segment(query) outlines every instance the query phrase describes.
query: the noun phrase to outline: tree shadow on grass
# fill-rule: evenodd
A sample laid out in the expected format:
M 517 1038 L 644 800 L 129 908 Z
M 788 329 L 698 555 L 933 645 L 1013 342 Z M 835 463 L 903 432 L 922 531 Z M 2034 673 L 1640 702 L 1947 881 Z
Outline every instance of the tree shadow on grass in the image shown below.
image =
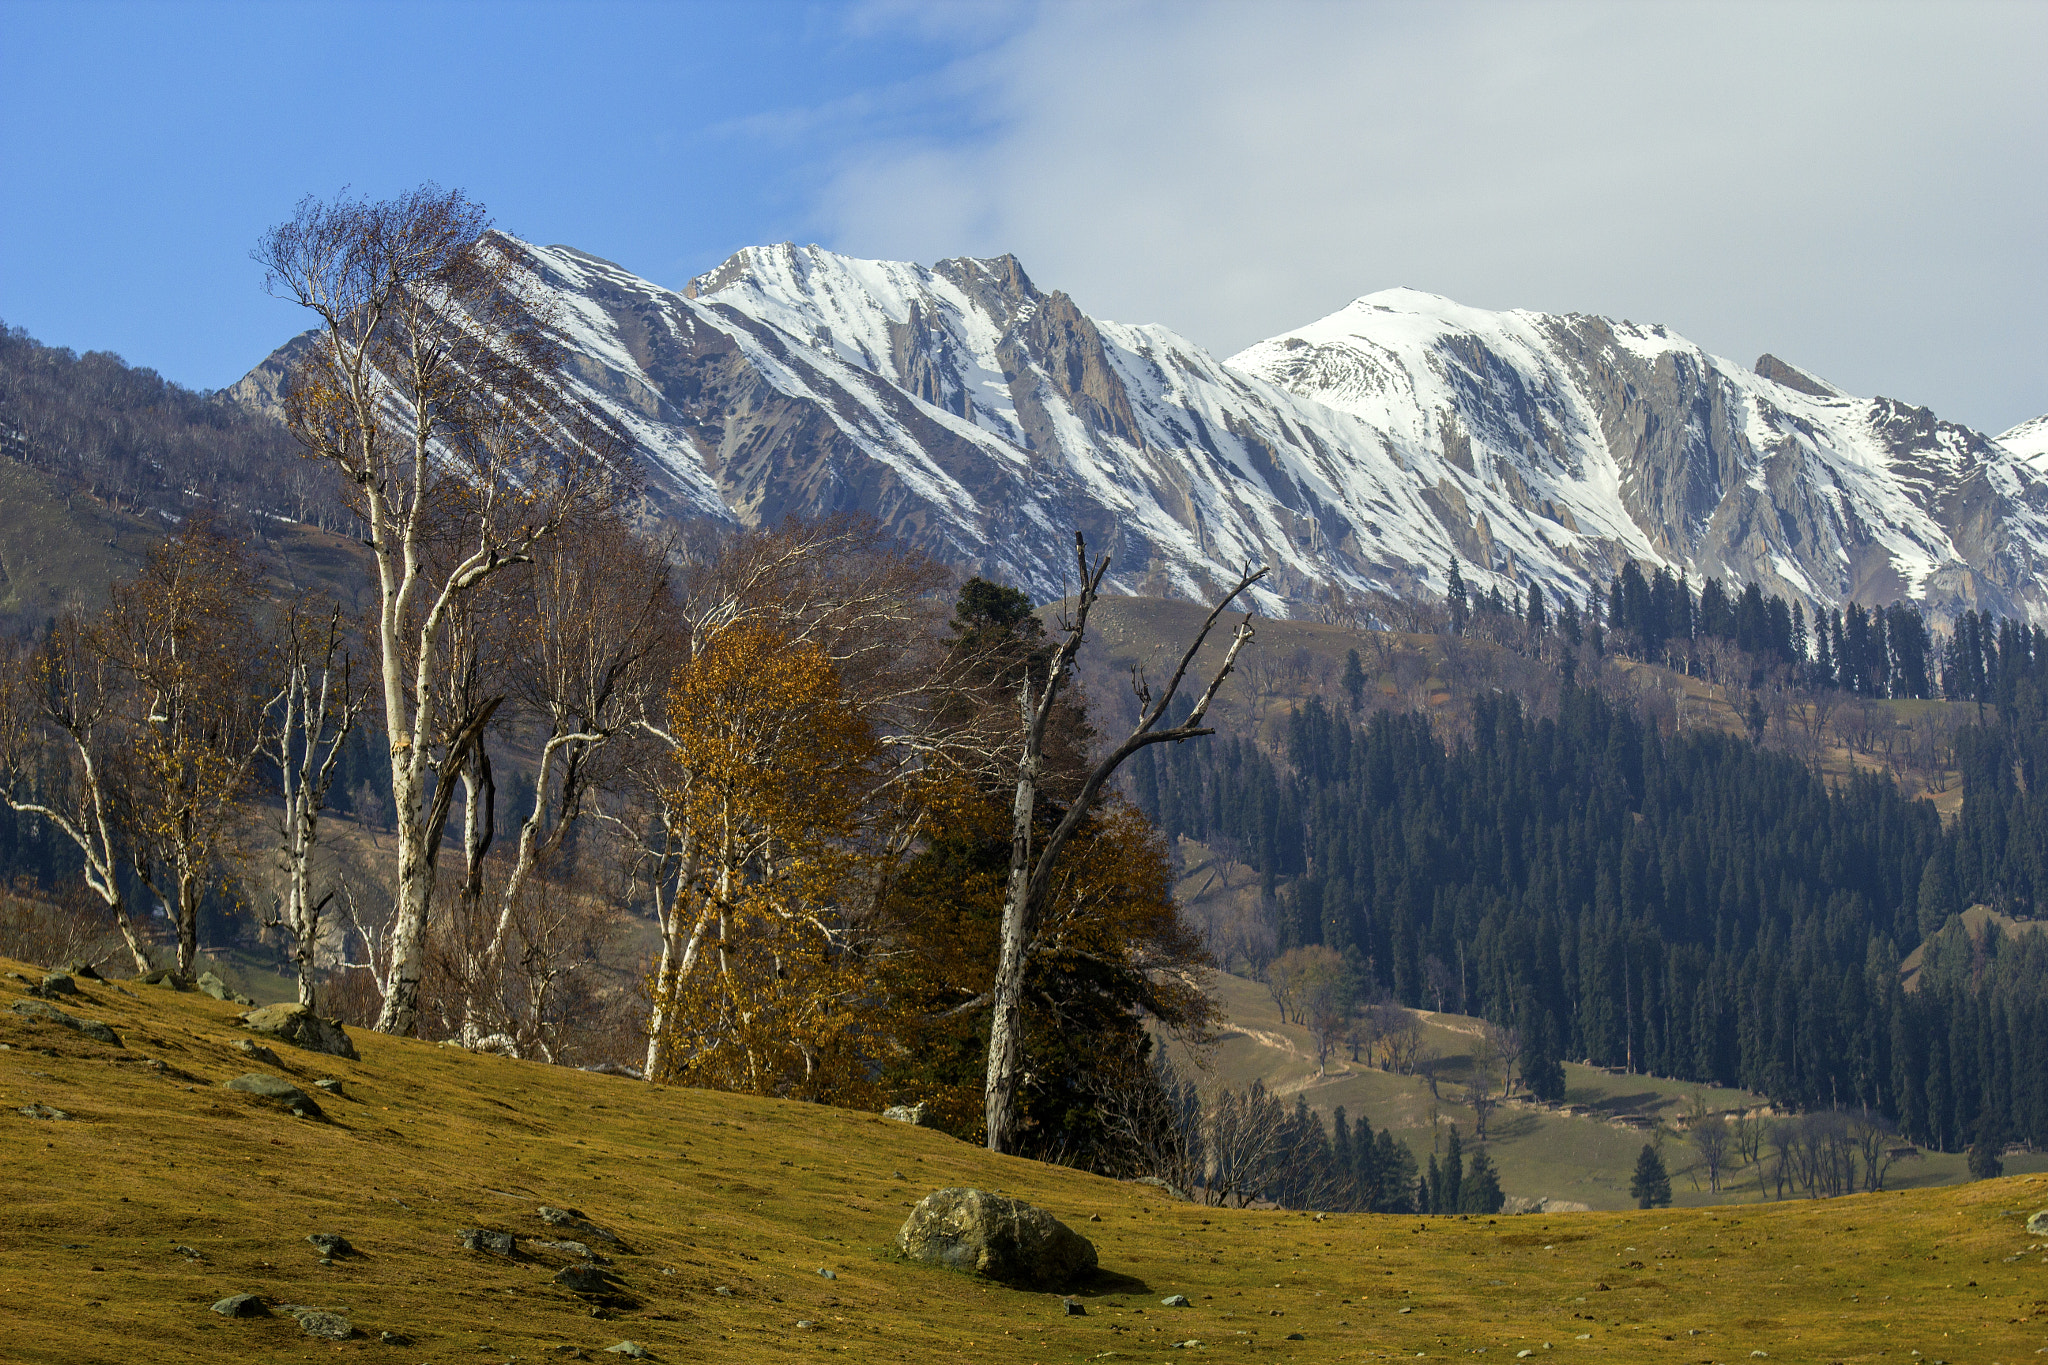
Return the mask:
M 1537 1131 L 1540 1117 L 1532 1112 L 1495 1117 L 1488 1125 L 1487 1141 L 1512 1141 L 1529 1136 Z

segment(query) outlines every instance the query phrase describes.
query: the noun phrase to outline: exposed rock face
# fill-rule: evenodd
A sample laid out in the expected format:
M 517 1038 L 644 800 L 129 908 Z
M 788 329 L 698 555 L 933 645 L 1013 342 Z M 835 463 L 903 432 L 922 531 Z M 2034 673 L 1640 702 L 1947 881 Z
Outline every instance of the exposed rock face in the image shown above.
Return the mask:
M 1014 1199 L 974 1189 L 957 1187 L 938 1190 L 921 1200 L 898 1233 L 897 1248 L 909 1258 L 974 1273 L 1003 1283 L 1042 1289 L 1057 1288 L 1097 1269 L 1094 1245 L 1043 1210 Z
M 885 1108 L 882 1112 L 882 1117 L 889 1120 L 921 1127 L 929 1127 L 936 1126 L 936 1116 L 926 1102 L 920 1101 L 909 1105 L 896 1105 Z
M 1076 527 L 1111 558 L 1110 583 L 1120 591 L 1204 597 L 1249 561 L 1274 569 L 1255 593 L 1264 610 L 1299 613 L 1338 590 L 1439 594 L 1453 553 L 1476 589 L 1538 584 L 1577 599 L 1628 560 L 1749 581 L 1814 605 L 1913 599 L 1939 619 L 1971 606 L 2048 619 L 2048 433 L 2020 427 L 1997 442 L 1900 402 L 1855 398 L 1770 355 L 1745 370 L 1659 328 L 1589 316 L 1486 312 L 1410 290 L 1386 290 L 1222 362 L 1166 329 L 1093 320 L 1062 292 L 1041 290 L 1012 256 L 921 265 L 857 260 L 793 245 L 748 248 L 676 293 L 573 249 L 515 243 L 556 310 L 574 390 L 618 422 L 648 473 L 651 518 L 705 516 L 752 526 L 859 511 L 940 560 L 1054 597 L 1062 591 Z M 287 345 L 232 391 L 247 405 L 275 412 L 284 363 L 303 340 Z
M 263 1036 L 272 1037 L 306 1050 L 357 1060 L 359 1055 L 339 1022 L 319 1017 L 302 1004 L 284 1003 L 262 1007 L 242 1015 L 240 1021 L 244 1027 Z

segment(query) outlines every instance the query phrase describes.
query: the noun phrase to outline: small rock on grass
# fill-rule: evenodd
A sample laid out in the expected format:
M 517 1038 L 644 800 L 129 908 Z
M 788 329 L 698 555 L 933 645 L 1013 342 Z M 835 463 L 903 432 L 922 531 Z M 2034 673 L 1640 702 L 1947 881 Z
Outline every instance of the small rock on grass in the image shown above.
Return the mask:
M 614 1354 L 637 1359 L 649 1357 L 649 1353 L 645 1347 L 639 1343 L 629 1340 L 620 1342 L 606 1349 L 607 1353 Z
M 515 1240 L 513 1234 L 486 1229 L 468 1228 L 458 1228 L 456 1235 L 461 1245 L 466 1250 L 509 1256 L 515 1252 Z
M 354 1249 L 346 1238 L 337 1234 L 323 1233 L 314 1233 L 307 1236 L 306 1240 L 325 1256 L 346 1256 L 354 1253 Z
M 578 1295 L 603 1295 L 613 1292 L 613 1278 L 606 1272 L 594 1266 L 585 1264 L 574 1264 L 564 1267 L 555 1274 L 552 1282 Z
M 381 1344 L 396 1346 L 409 1346 L 413 1344 L 412 1339 L 404 1334 L 386 1330 L 379 1333 L 379 1340 Z
M 304 1335 L 333 1340 L 348 1340 L 356 1334 L 356 1330 L 350 1320 L 339 1314 L 324 1310 L 300 1308 L 294 1314 Z
M 339 1023 L 319 1016 L 305 1006 L 294 1003 L 281 1003 L 260 1008 L 240 1016 L 241 1025 L 259 1034 L 276 1038 L 305 1050 L 340 1056 L 349 1060 L 360 1060 L 355 1047 Z
M 1062 1299 L 1062 1316 L 1087 1316 L 1087 1311 L 1084 1305 L 1076 1299 L 1070 1297 Z
M 1174 1308 L 1186 1308 L 1191 1306 L 1190 1300 L 1183 1294 L 1175 1294 L 1162 1299 L 1162 1306 Z
M 537 1215 L 548 1226 L 569 1228 L 581 1232 L 587 1237 L 625 1250 L 623 1242 L 616 1235 L 590 1221 L 581 1210 L 556 1208 L 549 1206 L 538 1206 Z
M 2026 1231 L 2031 1235 L 2048 1236 L 2048 1210 L 2044 1210 L 2031 1215 L 2026 1224 Z
M 272 1066 L 282 1067 L 283 1063 L 276 1053 L 270 1049 L 246 1039 L 238 1040 L 236 1047 L 239 1051 L 253 1059 Z
M 271 1312 L 258 1295 L 239 1293 L 220 1300 L 211 1306 L 211 1312 L 230 1318 L 249 1318 L 269 1316 Z
M 224 1083 L 228 1089 L 280 1102 L 296 1116 L 325 1119 L 324 1113 L 313 1099 L 295 1086 L 281 1078 L 261 1073 L 250 1073 Z
M 836 1280 L 836 1274 L 832 1269 L 820 1267 L 816 1273 L 821 1277 L 828 1280 Z
M 15 1110 L 19 1114 L 30 1119 L 53 1120 L 66 1120 L 70 1118 L 69 1112 L 40 1103 L 32 1103 Z

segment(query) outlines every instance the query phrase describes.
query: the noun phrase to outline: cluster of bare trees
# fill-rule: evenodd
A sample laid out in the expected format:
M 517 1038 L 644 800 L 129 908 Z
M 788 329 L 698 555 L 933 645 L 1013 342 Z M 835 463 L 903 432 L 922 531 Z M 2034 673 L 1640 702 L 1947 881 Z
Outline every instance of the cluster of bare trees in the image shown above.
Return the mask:
M 1702 1096 L 1695 1095 L 1686 1108 L 1686 1136 L 1698 1155 L 1694 1182 L 1702 1175 L 1713 1193 L 1736 1185 L 1731 1173 L 1741 1172 L 1755 1181 L 1759 1196 L 1783 1199 L 1789 1193 L 1814 1198 L 1883 1190 L 1891 1169 L 1900 1161 L 1920 1159 L 1921 1154 L 1890 1125 L 1874 1117 L 1846 1111 L 1818 1111 L 1791 1117 L 1774 1117 L 1749 1111 L 1727 1114 L 1709 1111 Z
M 256 576 L 237 542 L 197 520 L 152 552 L 139 578 L 116 586 L 109 606 L 94 615 L 70 613 L 57 619 L 38 642 L 11 641 L 0 661 L 0 797 L 15 813 L 43 818 L 74 846 L 83 864 L 85 885 L 117 928 L 138 970 L 150 970 L 145 911 L 138 915 L 131 890 L 141 888 L 174 931 L 176 970 L 190 972 L 197 946 L 202 899 L 221 883 L 242 846 L 237 825 L 266 749 L 279 734 L 285 700 L 273 667 L 277 650 L 252 614 Z
M 1218 1084 L 1200 1088 L 1160 1053 L 1151 1062 L 1094 1077 L 1091 1088 L 1111 1130 L 1119 1156 L 1110 1173 L 1127 1178 L 1151 1180 L 1188 1199 L 1211 1206 L 1241 1207 L 1260 1202 L 1298 1209 L 1332 1209 L 1350 1207 L 1346 1186 L 1352 1173 L 1336 1160 L 1321 1120 L 1298 1101 L 1290 1110 L 1257 1079 L 1240 1092 Z

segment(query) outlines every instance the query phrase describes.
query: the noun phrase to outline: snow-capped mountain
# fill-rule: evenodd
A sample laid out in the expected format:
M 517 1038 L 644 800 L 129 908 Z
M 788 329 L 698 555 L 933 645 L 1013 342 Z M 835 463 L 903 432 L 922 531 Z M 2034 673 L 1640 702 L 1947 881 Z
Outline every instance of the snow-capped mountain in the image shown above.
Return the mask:
M 1470 581 L 1582 594 L 1626 560 L 1748 580 L 1815 602 L 1916 600 L 1942 618 L 1971 605 L 2048 618 L 2048 418 L 1992 440 L 1900 402 L 1854 398 L 1770 356 L 1744 370 L 1660 329 L 1577 315 L 1486 312 L 1404 289 L 1365 296 L 1338 313 L 1221 361 L 1165 328 L 1091 320 L 1062 292 L 1040 290 L 1013 257 L 944 260 L 933 266 L 859 260 L 792 244 L 745 249 L 678 294 L 572 248 L 522 245 L 572 356 L 571 382 L 631 434 L 664 509 L 757 523 L 865 511 L 934 556 L 1051 598 L 1071 579 L 1072 530 L 1112 557 L 1110 578 L 1121 591 L 1203 597 L 1249 562 L 1272 565 L 1263 607 L 1297 613 L 1336 590 L 1440 593 L 1453 554 Z M 250 403 L 273 393 L 282 351 L 237 387 Z

